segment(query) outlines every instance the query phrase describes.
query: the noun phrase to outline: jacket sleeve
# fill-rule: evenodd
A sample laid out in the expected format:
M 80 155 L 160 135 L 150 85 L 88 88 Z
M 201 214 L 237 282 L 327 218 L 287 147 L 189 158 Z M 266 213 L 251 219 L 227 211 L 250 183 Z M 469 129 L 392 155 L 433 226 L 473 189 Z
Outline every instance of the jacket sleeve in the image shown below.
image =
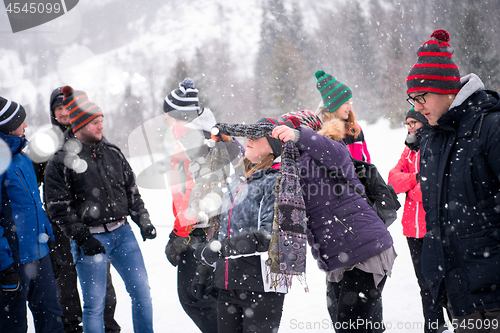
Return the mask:
M 362 146 L 363 154 L 366 158 L 366 161 L 369 163 L 371 163 L 371 157 L 368 151 L 367 145 L 365 140 L 363 140 Z
M 45 196 L 47 201 L 47 212 L 51 220 L 59 225 L 66 235 L 77 242 L 89 235 L 89 231 L 78 216 L 73 204 L 74 201 L 68 177 L 69 169 L 62 163 L 57 162 L 58 155 L 55 155 L 48 163 L 45 170 L 45 188 L 46 192 Z
M 135 176 L 133 171 L 130 165 L 124 156 L 120 153 L 122 161 L 125 183 L 125 187 L 127 195 L 128 205 L 129 209 L 129 213 L 132 219 L 139 227 L 142 223 L 146 223 L 150 222 L 149 214 L 145 207 L 137 186 L 135 180 Z
M 417 202 L 422 202 L 422 194 L 420 184 L 420 182 L 418 182 L 415 186 L 415 187 L 408 191 L 408 196 L 412 201 Z
M 338 170 L 340 169 L 351 161 L 351 156 L 347 147 L 344 143 L 327 138 L 309 129 L 302 127 L 298 127 L 301 133 L 300 138 L 296 145 L 299 150 L 302 151 L 307 152 L 316 162 L 330 170 Z M 347 170 L 343 171 L 347 173 Z
M 276 199 L 275 189 L 277 177 L 277 173 L 274 173 L 273 176 L 268 176 L 268 179 L 266 179 L 264 191 L 265 191 L 260 203 L 259 216 L 259 229 L 263 229 L 269 233 L 272 231 L 272 227 L 274 216 L 274 206 Z
M 405 193 L 414 188 L 417 184 L 416 177 L 416 173 L 409 173 L 409 168 L 406 161 L 406 157 L 408 153 L 407 149 L 405 148 L 397 164 L 394 168 L 390 170 L 388 178 L 388 183 L 393 186 L 396 193 Z

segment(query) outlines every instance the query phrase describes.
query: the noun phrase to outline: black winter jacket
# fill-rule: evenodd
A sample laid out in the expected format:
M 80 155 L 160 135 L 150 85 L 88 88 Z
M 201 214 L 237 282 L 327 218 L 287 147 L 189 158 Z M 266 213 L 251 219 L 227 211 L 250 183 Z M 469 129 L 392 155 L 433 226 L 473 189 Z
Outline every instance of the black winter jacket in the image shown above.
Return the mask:
M 149 216 L 139 193 L 131 167 L 118 147 L 109 143 L 104 137 L 97 145 L 90 145 L 79 142 L 69 129 L 65 134 L 66 143 L 48 162 L 45 172 L 45 176 L 47 208 L 50 219 L 60 225 L 65 234 L 77 242 L 89 234 L 88 226 L 95 226 L 124 218 L 130 215 L 133 221 L 139 225 L 149 222 Z M 75 154 L 73 149 L 69 148 L 81 146 L 81 151 Z
M 467 86 L 464 86 L 455 99 L 454 105 L 438 120 L 438 125 L 431 128 L 426 126 L 422 128 L 421 155 L 421 184 L 426 220 L 427 233 L 424 238 L 422 261 L 423 273 L 433 293 L 437 305 L 447 295 L 452 306 L 454 315 L 463 316 L 482 310 L 500 307 L 500 209 L 500 115 L 499 93 L 480 89 L 465 92 Z M 476 87 L 483 87 L 478 77 L 472 74 L 470 83 L 476 83 Z

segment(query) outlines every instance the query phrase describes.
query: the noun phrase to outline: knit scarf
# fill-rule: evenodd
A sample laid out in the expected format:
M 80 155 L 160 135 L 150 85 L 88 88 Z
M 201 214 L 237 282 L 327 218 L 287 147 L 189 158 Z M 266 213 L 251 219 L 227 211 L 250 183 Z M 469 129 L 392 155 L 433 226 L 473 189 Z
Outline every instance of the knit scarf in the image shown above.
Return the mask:
M 280 172 L 276 185 L 276 196 L 272 232 L 272 240 L 268 251 L 269 257 L 266 264 L 275 278 L 271 283 L 271 287 L 281 285 L 291 286 L 292 276 L 297 276 L 305 281 L 306 257 L 306 246 L 307 242 L 306 233 L 307 224 L 304 199 L 303 199 L 299 176 L 299 165 L 300 155 L 298 150 L 292 141 L 284 143 Z M 246 125 L 238 124 L 232 125 L 219 123 L 214 126 L 219 129 L 220 133 L 226 135 L 253 138 L 264 137 L 271 134 L 276 125 L 261 123 Z
M 221 142 L 216 142 L 206 157 L 204 162 L 201 167 L 199 176 L 196 180 L 190 195 L 188 212 L 191 217 L 198 217 L 196 227 L 201 228 L 207 228 L 207 239 L 209 240 L 218 232 L 220 224 L 220 203 L 226 183 L 226 180 L 230 172 L 230 160 L 225 143 Z

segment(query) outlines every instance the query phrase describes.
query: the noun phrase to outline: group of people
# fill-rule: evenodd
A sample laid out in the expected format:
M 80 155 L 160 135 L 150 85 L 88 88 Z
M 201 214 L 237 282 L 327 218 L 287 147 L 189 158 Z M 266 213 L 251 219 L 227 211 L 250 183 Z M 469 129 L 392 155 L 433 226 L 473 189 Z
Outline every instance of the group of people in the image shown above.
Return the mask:
M 173 141 L 169 156 L 169 184 L 172 191 L 174 226 L 164 252 L 169 262 L 177 268 L 177 290 L 181 306 L 202 332 L 278 332 L 284 299 L 295 277 L 304 284 L 307 242 L 319 268 L 325 272 L 328 311 L 336 332 L 384 332 L 382 292 L 397 256 L 387 227 L 363 196 L 348 185 L 352 184 L 363 191 L 351 158 L 371 162 L 363 133 L 353 114 L 351 89 L 330 74 L 317 70 L 317 87 L 322 99 L 316 112 L 305 110 L 261 118 L 253 124 L 219 124 L 209 109 L 201 107 L 193 80 L 185 79 L 164 98 L 163 112 Z M 132 169 L 118 147 L 108 142 L 102 135 L 103 111 L 82 92 L 67 86 L 54 90 L 50 101 L 52 123 L 61 130 L 62 145 L 46 164 L 34 164 L 22 150 L 27 143 L 24 134 L 26 113 L 20 104 L 1 98 L 0 103 L 0 136 L 10 148 L 11 162 L 2 175 L 2 204 L 0 214 L 0 306 L 0 326 L 11 332 L 26 332 L 27 301 L 38 332 L 82 332 L 95 332 L 114 332 L 121 330 L 113 318 L 115 300 L 110 271 L 110 263 L 118 271 L 132 299 L 134 332 L 153 332 L 151 293 L 142 254 L 127 217 L 139 226 L 143 240 L 156 238 L 156 231 L 140 196 Z M 498 332 L 500 323 L 500 162 L 500 95 L 486 89 L 474 73 L 460 78 L 447 31 L 437 29 L 418 51 L 418 59 L 407 78 L 409 110 L 404 124 L 408 131 L 401 159 L 389 174 L 388 182 L 406 198 L 402 221 L 421 294 L 426 332 L 443 332 L 446 312 L 456 332 Z M 83 302 L 82 312 L 75 277 L 80 280 Z M 43 182 L 43 204 L 37 187 Z M 235 137 L 246 138 L 246 148 Z

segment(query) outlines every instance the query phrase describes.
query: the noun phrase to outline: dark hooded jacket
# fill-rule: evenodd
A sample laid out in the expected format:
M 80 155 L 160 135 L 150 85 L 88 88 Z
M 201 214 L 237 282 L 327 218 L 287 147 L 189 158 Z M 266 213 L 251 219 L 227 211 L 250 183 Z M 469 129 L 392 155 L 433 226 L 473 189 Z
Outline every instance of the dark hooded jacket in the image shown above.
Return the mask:
M 110 143 L 104 138 L 99 143 L 92 145 L 82 143 L 74 137 L 72 131 L 65 131 L 65 144 L 48 162 L 45 174 L 47 209 L 50 219 L 60 225 L 67 236 L 77 241 L 85 237 L 89 234 L 88 226 L 100 225 L 124 218 L 130 215 L 133 221 L 139 225 L 149 222 L 149 216 L 139 193 L 133 172 L 129 164 L 118 147 Z M 81 150 L 75 154 L 67 145 L 72 141 L 74 146 L 81 144 Z
M 450 108 L 438 121 L 438 125 L 431 128 L 422 128 L 421 155 L 421 186 L 426 217 L 427 234 L 425 235 L 422 257 L 422 269 L 427 282 L 432 290 L 437 305 L 447 296 L 451 304 L 455 316 L 463 316 L 485 309 L 500 308 L 500 147 L 500 96 L 495 92 L 483 90 L 484 86 L 476 75 L 472 74 L 461 79 L 463 86 Z
M 52 125 L 60 130 L 61 135 L 72 126 L 68 125 L 63 125 L 58 122 L 55 117 L 54 110 L 55 109 L 54 105 L 62 105 L 62 101 L 59 101 L 60 98 L 58 98 L 62 93 L 62 86 L 53 90 L 51 94 L 49 104 L 50 120 Z M 44 176 L 45 168 L 48 162 L 44 162 L 40 163 L 33 163 L 33 164 L 37 178 L 37 181 L 39 185 L 44 182 Z M 45 194 L 45 188 L 44 191 Z
M 356 175 L 349 151 L 346 145 L 341 141 L 343 125 L 335 126 L 334 122 L 325 123 L 321 131 L 326 137 L 300 126 L 300 138 L 296 145 L 301 154 L 300 163 L 300 177 L 308 218 L 308 239 L 313 257 L 317 260 L 319 268 L 325 271 L 331 271 L 337 268 L 353 265 L 377 255 L 390 248 L 393 244 L 392 238 L 384 223 L 364 198 L 358 194 L 344 181 L 330 176 L 330 172 L 338 172 L 361 190 L 362 186 Z

